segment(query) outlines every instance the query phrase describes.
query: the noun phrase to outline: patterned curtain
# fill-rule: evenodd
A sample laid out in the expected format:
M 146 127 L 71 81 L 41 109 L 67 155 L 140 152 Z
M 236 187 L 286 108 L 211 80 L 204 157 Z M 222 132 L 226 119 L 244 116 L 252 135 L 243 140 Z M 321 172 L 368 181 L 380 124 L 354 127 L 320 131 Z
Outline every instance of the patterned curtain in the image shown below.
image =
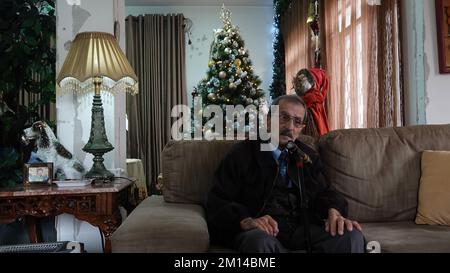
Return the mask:
M 331 129 L 356 128 L 373 128 L 402 126 L 404 122 L 402 74 L 399 15 L 399 0 L 374 1 L 364 0 L 337 0 L 335 1 L 323 1 L 325 15 L 326 69 L 330 78 L 330 90 L 328 100 L 328 116 Z
M 301 0 L 299 1 L 292 1 L 291 6 L 281 18 L 281 30 L 284 38 L 285 50 L 286 80 L 286 92 L 289 94 L 294 93 L 292 80 L 300 69 L 314 67 L 314 51 L 311 39 L 311 31 L 309 26 L 307 23 L 308 16 L 309 0 Z

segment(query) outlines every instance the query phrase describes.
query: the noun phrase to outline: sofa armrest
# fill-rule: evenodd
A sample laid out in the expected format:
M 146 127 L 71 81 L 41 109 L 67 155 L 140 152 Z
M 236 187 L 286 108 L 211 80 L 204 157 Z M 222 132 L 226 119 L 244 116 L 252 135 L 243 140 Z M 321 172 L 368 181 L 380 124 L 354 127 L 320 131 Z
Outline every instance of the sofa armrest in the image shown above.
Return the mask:
M 209 236 L 204 209 L 198 205 L 168 203 L 164 201 L 162 196 L 156 196 L 154 195 L 147 198 L 141 203 L 135 209 L 114 233 L 111 237 L 112 252 L 137 252 L 141 253 L 156 252 L 190 252 L 192 253 L 205 252 L 209 249 Z

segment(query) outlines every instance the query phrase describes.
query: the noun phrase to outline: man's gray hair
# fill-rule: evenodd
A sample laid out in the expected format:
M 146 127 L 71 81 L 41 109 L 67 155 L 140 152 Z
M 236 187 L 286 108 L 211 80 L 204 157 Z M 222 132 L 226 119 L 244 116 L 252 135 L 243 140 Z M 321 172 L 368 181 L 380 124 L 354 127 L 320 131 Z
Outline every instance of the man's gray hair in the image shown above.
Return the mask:
M 283 95 L 276 98 L 272 103 L 272 105 L 279 105 L 281 101 L 285 100 L 289 102 L 294 103 L 301 105 L 306 109 L 306 104 L 302 98 L 297 95 L 293 94 L 289 95 Z
M 309 117 L 307 109 L 306 104 L 303 99 L 299 96 L 295 94 L 290 94 L 292 95 L 283 95 L 279 97 L 276 98 L 272 103 L 272 105 L 279 105 L 281 101 L 285 100 L 286 101 L 300 105 L 305 109 L 305 114 L 302 122 L 306 124 L 307 120 Z M 271 109 L 269 109 L 269 111 L 268 115 L 271 116 Z

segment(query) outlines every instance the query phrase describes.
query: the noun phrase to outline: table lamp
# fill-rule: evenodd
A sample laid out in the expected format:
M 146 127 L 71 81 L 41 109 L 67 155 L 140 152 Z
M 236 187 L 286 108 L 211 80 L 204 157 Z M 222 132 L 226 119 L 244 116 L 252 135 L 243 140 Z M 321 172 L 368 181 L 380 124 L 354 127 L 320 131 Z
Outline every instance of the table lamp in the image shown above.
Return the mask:
M 114 148 L 107 138 L 104 121 L 104 115 L 100 91 L 104 90 L 112 92 L 119 91 L 125 91 L 135 95 L 138 91 L 138 80 L 136 75 L 113 35 L 102 32 L 84 32 L 77 34 L 71 46 L 57 79 L 57 82 L 63 91 L 80 92 L 87 92 L 94 91 L 90 137 L 88 143 L 83 147 L 83 151 L 94 155 L 92 168 L 85 174 L 85 178 L 106 179 L 110 180 L 114 175 L 106 169 L 103 163 L 103 155 L 108 152 L 112 151 Z

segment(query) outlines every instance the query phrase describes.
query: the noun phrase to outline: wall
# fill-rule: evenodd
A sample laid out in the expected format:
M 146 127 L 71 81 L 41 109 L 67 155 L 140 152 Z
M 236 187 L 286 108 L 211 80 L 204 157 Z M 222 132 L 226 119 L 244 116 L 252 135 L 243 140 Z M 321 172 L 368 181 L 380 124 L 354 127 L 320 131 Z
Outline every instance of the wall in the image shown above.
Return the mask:
M 424 1 L 425 38 L 425 82 L 426 80 L 425 88 L 426 98 L 425 102 L 426 108 L 426 116 L 428 124 L 446 124 L 450 123 L 450 107 L 448 106 L 450 101 L 450 74 L 439 74 L 438 48 L 437 45 L 437 36 L 435 10 L 435 1 Z
M 206 74 L 209 55 L 209 50 L 213 37 L 213 29 L 223 28 L 223 24 L 219 16 L 220 10 L 220 6 L 125 6 L 125 13 L 126 15 L 157 14 L 180 13 L 193 21 L 191 40 L 193 45 L 186 44 L 186 68 L 188 100 L 192 104 L 191 93 L 194 87 Z M 273 51 L 272 47 L 273 37 L 273 7 L 228 6 L 232 13 L 232 23 L 240 28 L 240 32 L 253 64 L 255 73 L 261 78 L 262 82 L 261 88 L 266 92 L 266 97 L 269 94 L 268 89 L 272 80 L 272 73 Z
M 124 0 L 98 0 L 94 1 L 82 0 L 56 0 L 57 28 L 57 57 L 56 70 L 58 74 L 68 52 L 69 47 L 65 45 L 74 39 L 77 33 L 87 31 L 99 31 L 113 33 L 114 17 L 121 22 L 120 35 L 120 46 L 125 50 L 124 13 Z M 83 147 L 89 138 L 91 123 L 91 113 L 93 93 L 76 95 L 72 94 L 62 94 L 58 87 L 56 101 L 57 115 L 58 137 L 63 145 L 82 161 L 86 168 L 91 169 L 93 156 L 82 151 Z M 102 100 L 104 109 L 106 133 L 109 141 L 116 148 L 104 156 L 106 168 L 120 168 L 125 169 L 126 163 L 125 98 L 125 93 L 114 95 L 102 91 Z M 102 252 L 102 240 L 98 228 L 93 226 L 86 222 L 76 220 L 73 216 L 66 214 L 57 216 L 55 225 L 57 232 L 57 240 L 64 241 L 79 241 L 84 243 L 87 252 Z
M 404 64 L 405 98 L 406 120 L 406 125 L 427 124 L 446 124 L 450 123 L 450 109 L 447 104 L 450 100 L 450 94 L 448 86 L 450 86 L 450 75 L 439 74 L 435 6 L 435 1 L 412 0 L 402 1 L 403 50 Z
M 73 40 L 77 33 L 87 31 L 100 31 L 113 33 L 113 23 L 115 17 L 124 20 L 124 0 L 112 0 L 85 1 L 81 0 L 56 0 L 57 14 L 57 57 L 56 70 L 58 74 L 68 52 L 67 42 Z M 64 94 L 57 88 L 57 96 L 56 101 L 57 115 L 58 137 L 64 146 L 83 162 L 86 168 L 91 169 L 93 156 L 82 151 L 83 146 L 87 143 L 90 134 L 91 122 L 92 93 L 82 95 Z M 104 156 L 106 168 L 120 168 L 125 169 L 126 150 L 125 113 L 125 94 L 118 94 L 114 96 L 102 91 L 102 98 L 104 110 L 106 131 L 108 139 L 115 149 Z M 121 38 L 120 43 L 123 50 L 125 46 L 125 39 Z M 124 37 L 124 22 L 121 26 L 122 37 Z M 117 10 L 113 7 L 117 5 Z

